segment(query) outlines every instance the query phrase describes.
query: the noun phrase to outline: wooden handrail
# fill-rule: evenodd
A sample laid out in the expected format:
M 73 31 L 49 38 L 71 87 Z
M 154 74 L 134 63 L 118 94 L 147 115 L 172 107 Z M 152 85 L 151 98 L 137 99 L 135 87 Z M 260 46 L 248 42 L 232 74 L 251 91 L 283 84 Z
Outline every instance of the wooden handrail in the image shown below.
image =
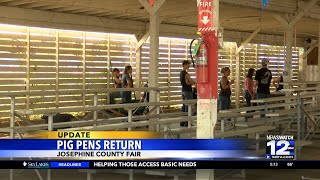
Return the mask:
M 180 104 L 194 104 L 198 101 L 194 100 L 185 100 L 183 101 L 172 101 L 158 102 L 138 103 L 119 104 L 105 105 L 98 106 L 78 107 L 64 107 L 51 109 L 41 110 L 19 110 L 18 109 L 17 114 L 21 115 L 25 115 L 44 114 L 54 114 L 66 112 L 72 112 L 89 111 L 93 111 L 110 109 L 121 108 L 130 108 L 152 106 L 166 106 Z
M 166 88 L 160 88 L 148 87 L 145 87 L 141 88 L 106 88 L 102 89 L 82 90 L 69 90 L 49 91 L 30 91 L 32 92 L 24 91 L 4 92 L 0 92 L 0 97 L 21 97 L 29 95 L 32 96 L 36 96 L 53 95 L 57 95 L 55 94 L 62 95 L 82 94 L 86 94 L 105 93 L 115 92 L 128 91 L 167 91 L 170 89 Z
M 301 85 L 316 84 L 320 84 L 320 81 L 308 81 L 304 82 L 282 82 L 278 84 L 285 85 Z

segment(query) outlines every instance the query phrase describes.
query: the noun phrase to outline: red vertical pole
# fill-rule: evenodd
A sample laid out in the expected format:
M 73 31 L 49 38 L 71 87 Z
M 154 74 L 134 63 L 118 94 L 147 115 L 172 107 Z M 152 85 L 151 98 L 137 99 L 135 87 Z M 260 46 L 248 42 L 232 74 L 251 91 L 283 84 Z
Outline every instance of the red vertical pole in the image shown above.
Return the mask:
M 218 7 L 219 5 L 218 0 L 198 0 L 198 31 L 200 32 L 203 39 L 206 45 L 207 52 L 208 72 L 207 76 L 209 81 L 206 83 L 198 83 L 198 88 L 197 86 L 198 91 L 199 99 L 217 99 L 218 97 L 218 67 L 218 23 L 218 17 L 217 17 L 219 13 L 214 11 L 218 11 Z M 201 74 L 197 74 L 197 76 L 201 76 Z M 197 72 L 201 72 L 199 69 Z
M 198 10 L 198 31 L 201 32 L 201 35 L 206 44 L 207 48 L 207 52 L 208 82 L 204 84 L 198 84 L 198 91 L 197 114 L 197 139 L 210 139 L 214 138 L 214 131 L 215 125 L 217 121 L 218 93 L 218 38 L 219 16 L 219 0 L 197 0 Z M 214 170 L 197 170 L 196 179 L 201 180 L 205 179 L 210 180 L 214 180 Z
M 218 97 L 218 53 L 218 34 L 216 29 L 215 31 L 211 32 L 204 37 L 204 39 L 207 43 L 208 41 L 208 59 L 209 85 L 209 90 L 210 94 L 209 99 L 217 99 Z

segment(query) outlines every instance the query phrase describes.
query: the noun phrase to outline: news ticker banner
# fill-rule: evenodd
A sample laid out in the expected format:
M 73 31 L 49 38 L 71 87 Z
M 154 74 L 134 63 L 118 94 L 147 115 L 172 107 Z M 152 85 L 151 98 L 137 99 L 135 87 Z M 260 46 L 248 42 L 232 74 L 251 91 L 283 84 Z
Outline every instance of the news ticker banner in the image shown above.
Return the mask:
M 320 161 L 312 160 L 314 161 L 305 161 L 301 160 L 297 161 L 293 160 L 289 161 L 285 160 L 269 161 L 264 160 L 264 161 L 251 160 L 241 161 L 236 160 L 232 161 L 231 160 L 227 161 L 226 160 L 222 161 L 26 161 L 0 161 L 0 169 L 320 169 Z
M 240 139 L 156 139 L 160 133 L 150 132 L 145 132 L 107 131 L 58 131 L 54 132 L 36 133 L 38 139 L 0 139 L 0 158 L 47 158 L 63 160 L 69 160 L 73 159 L 78 160 L 156 160 L 188 160 L 237 159 L 250 159 L 259 158 L 255 152 L 255 145 L 256 141 Z M 267 137 L 265 158 L 270 160 L 275 159 L 294 159 L 294 145 L 293 136 L 287 135 L 268 135 Z

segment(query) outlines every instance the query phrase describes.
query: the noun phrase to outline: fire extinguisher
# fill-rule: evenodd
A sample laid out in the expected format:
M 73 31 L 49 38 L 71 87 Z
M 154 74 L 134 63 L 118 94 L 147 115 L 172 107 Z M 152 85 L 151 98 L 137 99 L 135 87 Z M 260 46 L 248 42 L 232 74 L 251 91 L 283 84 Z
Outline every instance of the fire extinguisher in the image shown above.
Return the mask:
M 209 82 L 208 77 L 208 55 L 207 50 L 208 50 L 207 46 L 208 46 L 206 42 L 205 42 L 203 38 L 198 38 L 200 39 L 193 39 L 190 44 L 190 54 L 193 65 L 196 71 L 196 80 L 198 84 L 205 84 Z M 193 51 L 192 50 L 193 41 L 198 40 L 198 41 L 197 45 L 196 43 Z

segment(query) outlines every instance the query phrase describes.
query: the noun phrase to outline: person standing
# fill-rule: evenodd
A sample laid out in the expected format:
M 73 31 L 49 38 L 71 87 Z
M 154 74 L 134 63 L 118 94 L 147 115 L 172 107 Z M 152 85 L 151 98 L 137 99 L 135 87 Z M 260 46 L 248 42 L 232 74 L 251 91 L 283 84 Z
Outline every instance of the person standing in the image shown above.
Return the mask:
M 132 70 L 132 67 L 129 65 L 130 66 L 126 66 L 124 72 L 122 76 L 121 82 L 122 88 L 133 88 Z M 128 103 L 132 102 L 132 98 L 131 96 L 132 92 L 130 91 L 122 91 L 121 94 L 122 99 L 122 103 Z
M 195 85 L 196 83 L 196 82 L 192 80 L 189 73 L 188 72 L 189 67 L 190 69 L 190 64 L 191 64 L 188 60 L 184 60 L 182 63 L 182 68 L 183 68 L 181 72 L 180 73 L 180 81 L 182 88 L 182 99 L 184 100 L 188 100 L 193 99 L 193 92 L 192 85 Z M 183 104 L 182 108 L 182 112 L 188 112 L 188 106 L 184 104 Z M 182 122 L 181 121 L 180 126 L 188 126 L 188 122 Z
M 114 88 L 120 88 L 122 87 L 121 82 L 121 74 L 118 68 L 114 68 L 112 71 L 112 73 L 114 80 Z M 121 91 L 116 91 L 118 92 L 114 92 L 110 93 L 110 104 L 115 104 L 115 100 L 116 98 L 120 98 L 121 97 L 120 92 Z
M 262 62 L 262 68 L 257 71 L 255 76 L 257 91 L 257 99 L 269 98 L 270 96 L 270 84 L 272 79 L 272 75 L 271 71 L 267 68 L 268 62 L 268 60 L 267 59 L 263 59 Z
M 226 110 L 231 108 L 231 98 L 230 100 L 231 94 L 231 88 L 230 88 L 233 83 L 234 85 L 234 80 L 229 81 L 228 78 L 230 75 L 230 69 L 229 67 L 225 67 L 221 69 L 221 72 L 223 75 L 220 81 L 220 91 L 219 96 L 220 110 Z
M 248 70 L 248 74 L 246 76 L 244 85 L 245 91 L 246 106 L 249 107 L 253 106 L 252 105 L 251 100 L 254 100 L 255 99 L 254 84 L 253 76 L 255 71 L 253 68 L 251 68 Z
M 262 68 L 257 71 L 255 77 L 255 87 L 257 87 L 257 99 L 260 99 L 267 98 L 271 97 L 270 92 L 270 84 L 272 79 L 272 75 L 271 71 L 267 68 L 268 64 L 268 60 L 267 59 L 263 59 L 262 62 Z M 262 113 L 260 117 L 265 117 L 264 113 L 263 115 Z M 262 112 L 264 111 L 262 110 L 261 110 Z M 262 103 L 261 105 L 263 105 Z

